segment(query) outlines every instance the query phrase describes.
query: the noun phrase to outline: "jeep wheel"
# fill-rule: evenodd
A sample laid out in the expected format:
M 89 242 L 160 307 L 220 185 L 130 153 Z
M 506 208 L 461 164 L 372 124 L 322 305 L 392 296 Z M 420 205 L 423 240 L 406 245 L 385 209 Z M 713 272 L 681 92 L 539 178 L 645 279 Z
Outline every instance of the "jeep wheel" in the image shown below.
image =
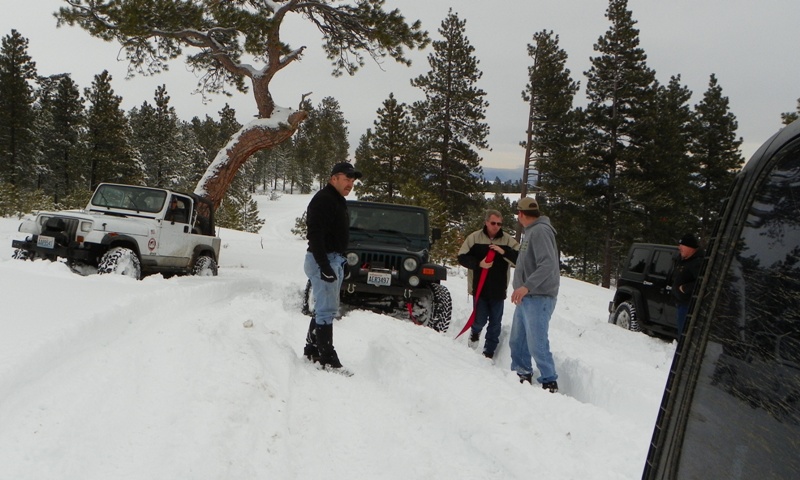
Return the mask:
M 216 261 L 211 257 L 207 255 L 201 255 L 196 261 L 191 274 L 198 276 L 217 276 L 218 272 L 218 267 Z
M 15 249 L 12 254 L 12 259 L 25 260 L 32 260 L 34 257 L 31 253 L 30 251 L 21 249 Z
M 451 321 L 452 307 L 452 302 L 450 294 L 447 288 L 440 284 L 431 284 L 430 287 L 433 294 L 432 303 L 432 313 L 429 318 L 427 325 L 438 332 L 447 332 Z
M 640 327 L 638 322 L 636 319 L 636 310 L 633 304 L 629 301 L 625 301 L 620 304 L 614 312 L 613 323 L 625 329 L 636 332 L 640 332 Z
M 104 254 L 101 259 L 98 266 L 98 274 L 116 274 L 131 277 L 137 279 L 141 279 L 141 267 L 139 259 L 133 250 L 122 247 L 114 247 Z

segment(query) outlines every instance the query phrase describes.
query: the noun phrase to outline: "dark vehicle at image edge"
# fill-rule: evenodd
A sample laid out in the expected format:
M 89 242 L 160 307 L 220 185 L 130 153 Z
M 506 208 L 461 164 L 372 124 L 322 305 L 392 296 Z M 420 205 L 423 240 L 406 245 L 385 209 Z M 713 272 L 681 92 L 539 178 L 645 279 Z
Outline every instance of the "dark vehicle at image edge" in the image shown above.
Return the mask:
M 677 246 L 640 243 L 635 243 L 631 247 L 625 264 L 617 282 L 614 298 L 609 304 L 609 322 L 632 331 L 639 331 L 673 339 L 677 337 L 676 316 L 676 300 L 672 294 L 672 276 L 678 253 Z
M 647 479 L 796 479 L 800 470 L 800 121 L 794 121 L 763 144 L 737 176 L 707 249 L 706 261 L 694 294 L 684 335 L 677 348 L 662 400 L 642 478 Z
M 347 205 L 350 219 L 349 244 L 345 253 L 347 261 L 345 278 L 341 287 L 341 300 L 343 304 L 388 314 L 430 327 L 437 331 L 446 332 L 451 321 L 452 303 L 449 291 L 441 282 L 447 279 L 447 268 L 430 262 L 430 249 L 434 241 L 441 237 L 441 230 L 430 228 L 427 210 L 421 207 L 404 205 L 348 200 Z M 308 305 L 310 281 L 306 288 L 303 311 L 310 314 Z

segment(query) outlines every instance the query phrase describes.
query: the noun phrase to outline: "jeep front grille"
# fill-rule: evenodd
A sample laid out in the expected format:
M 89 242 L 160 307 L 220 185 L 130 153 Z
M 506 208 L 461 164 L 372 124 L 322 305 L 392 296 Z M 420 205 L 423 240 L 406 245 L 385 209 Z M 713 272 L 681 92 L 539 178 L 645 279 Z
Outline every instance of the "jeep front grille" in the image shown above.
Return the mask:
M 361 265 L 369 264 L 372 267 L 392 269 L 400 271 L 402 263 L 402 259 L 401 255 L 366 252 L 361 255 Z
M 65 226 L 63 231 L 66 235 L 68 240 L 73 242 L 76 238 L 76 235 L 80 221 L 79 219 L 66 217 L 56 217 L 63 221 Z M 48 233 L 46 226 L 42 233 L 46 235 Z

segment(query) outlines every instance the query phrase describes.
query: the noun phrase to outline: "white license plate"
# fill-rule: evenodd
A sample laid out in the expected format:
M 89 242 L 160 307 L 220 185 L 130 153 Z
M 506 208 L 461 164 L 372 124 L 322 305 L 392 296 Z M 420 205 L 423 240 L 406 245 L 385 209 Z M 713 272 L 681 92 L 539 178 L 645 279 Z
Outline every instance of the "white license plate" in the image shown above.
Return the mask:
M 372 285 L 381 286 L 391 286 L 391 273 L 373 272 L 368 273 L 367 283 Z
M 55 238 L 53 237 L 43 236 L 39 235 L 37 239 L 37 246 L 43 248 L 53 249 L 55 246 Z

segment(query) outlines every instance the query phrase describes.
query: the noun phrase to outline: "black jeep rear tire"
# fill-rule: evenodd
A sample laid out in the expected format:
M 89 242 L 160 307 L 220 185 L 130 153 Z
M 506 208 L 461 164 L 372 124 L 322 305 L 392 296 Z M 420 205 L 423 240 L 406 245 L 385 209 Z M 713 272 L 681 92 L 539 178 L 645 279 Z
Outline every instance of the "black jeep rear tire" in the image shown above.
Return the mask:
M 636 332 L 642 331 L 636 318 L 636 309 L 632 302 L 628 301 L 624 301 L 617 307 L 614 313 L 613 320 L 614 324 L 631 331 Z
M 114 247 L 104 254 L 101 259 L 98 266 L 98 274 L 115 274 L 122 275 L 137 279 L 141 279 L 141 266 L 139 258 L 133 250 L 123 247 Z

